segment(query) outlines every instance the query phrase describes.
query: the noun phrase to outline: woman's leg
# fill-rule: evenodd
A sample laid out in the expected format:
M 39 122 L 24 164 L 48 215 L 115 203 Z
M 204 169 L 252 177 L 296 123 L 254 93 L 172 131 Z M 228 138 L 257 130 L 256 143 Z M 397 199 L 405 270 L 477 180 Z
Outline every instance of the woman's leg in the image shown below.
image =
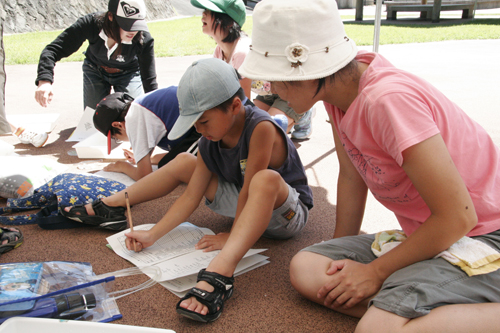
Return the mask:
M 144 92 L 140 73 L 141 72 L 138 71 L 134 72 L 129 72 L 113 74 L 110 75 L 110 82 L 113 87 L 114 92 L 124 92 L 128 94 L 134 98 L 134 99 L 145 93 Z
M 87 60 L 85 60 L 82 66 L 83 74 L 83 96 L 84 108 L 89 107 L 93 109 L 96 109 L 97 104 L 105 97 L 110 94 L 111 90 L 111 86 L 107 80 L 106 76 L 102 73 L 96 65 L 91 63 Z
M 496 303 L 480 303 L 478 304 L 456 304 L 440 306 L 430 311 L 430 313 L 424 316 L 412 319 L 405 318 L 384 310 L 371 306 L 359 322 L 355 332 L 359 333 L 368 332 L 372 333 L 381 332 L 437 332 L 444 333 L 448 332 L 453 333 L 462 332 L 466 333 L 475 332 L 498 332 L 500 328 L 500 304 Z

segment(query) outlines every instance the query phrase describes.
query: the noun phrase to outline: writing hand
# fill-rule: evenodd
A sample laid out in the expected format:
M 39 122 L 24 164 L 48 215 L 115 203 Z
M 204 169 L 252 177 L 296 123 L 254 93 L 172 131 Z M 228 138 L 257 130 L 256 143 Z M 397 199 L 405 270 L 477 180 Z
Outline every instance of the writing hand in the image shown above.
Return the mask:
M 378 292 L 383 282 L 371 265 L 367 264 L 363 264 L 350 260 L 340 260 L 338 261 L 332 261 L 325 274 L 333 276 L 324 286 L 319 289 L 318 294 L 318 298 L 324 298 L 324 306 L 334 309 L 338 307 L 351 308 L 360 302 Z
M 229 233 L 220 233 L 216 235 L 207 235 L 203 236 L 197 244 L 196 243 L 195 249 L 204 249 L 203 253 L 204 252 L 208 252 L 222 249 L 227 240 L 229 236 Z
M 133 242 L 134 238 L 136 242 L 136 248 L 137 252 L 154 244 L 155 241 L 149 231 L 139 230 L 131 232 L 125 234 L 126 238 L 125 243 L 128 250 L 134 250 L 134 246 Z

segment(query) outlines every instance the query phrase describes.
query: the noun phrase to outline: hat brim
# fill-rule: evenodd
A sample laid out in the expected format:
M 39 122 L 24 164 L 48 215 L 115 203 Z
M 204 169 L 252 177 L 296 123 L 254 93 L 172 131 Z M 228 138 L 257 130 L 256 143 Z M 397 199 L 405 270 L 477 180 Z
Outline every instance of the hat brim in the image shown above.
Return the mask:
M 115 16 L 117 22 L 121 29 L 122 29 L 129 32 L 136 31 L 149 31 L 148 27 L 145 20 L 141 19 L 137 20 L 124 18 L 117 16 Z
M 220 13 L 226 13 L 218 7 L 212 2 L 208 0 L 191 0 L 191 4 L 196 7 L 202 9 L 208 9 L 208 10 Z
M 111 132 L 109 129 L 107 136 L 107 150 L 109 156 L 110 154 L 112 149 L 111 144 Z
M 186 116 L 180 115 L 171 130 L 168 134 L 168 136 L 167 136 L 169 140 L 174 140 L 179 138 L 187 132 L 190 128 L 194 126 L 195 122 L 202 116 L 204 112 L 200 112 L 195 114 Z
M 327 53 L 320 53 L 310 54 L 306 62 L 301 64 L 303 71 L 298 68 L 293 69 L 291 62 L 287 60 L 286 56 L 269 56 L 250 50 L 238 71 L 243 76 L 252 79 L 256 79 L 270 81 L 300 81 L 320 79 L 331 75 L 343 68 L 354 59 L 358 52 L 355 42 L 351 39 L 333 48 Z M 338 58 L 341 53 L 342 59 Z

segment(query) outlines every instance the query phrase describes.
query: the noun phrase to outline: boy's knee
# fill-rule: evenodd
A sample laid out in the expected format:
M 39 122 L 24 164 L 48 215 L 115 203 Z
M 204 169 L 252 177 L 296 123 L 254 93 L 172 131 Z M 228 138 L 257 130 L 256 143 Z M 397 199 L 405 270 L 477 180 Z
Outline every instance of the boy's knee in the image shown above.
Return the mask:
M 276 189 L 280 181 L 283 181 L 281 175 L 277 172 L 273 170 L 265 169 L 259 171 L 253 176 L 251 181 L 250 188 L 255 190 L 264 191 L 267 189 Z
M 196 165 L 196 156 L 186 152 L 181 152 L 183 153 L 179 153 L 170 163 L 174 163 L 178 165 Z

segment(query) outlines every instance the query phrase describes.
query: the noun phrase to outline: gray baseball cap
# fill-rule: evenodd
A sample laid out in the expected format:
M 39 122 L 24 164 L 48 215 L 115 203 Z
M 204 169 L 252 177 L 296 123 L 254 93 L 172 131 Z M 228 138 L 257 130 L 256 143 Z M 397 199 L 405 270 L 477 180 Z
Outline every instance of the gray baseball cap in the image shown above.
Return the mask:
M 240 88 L 239 76 L 233 67 L 222 60 L 215 58 L 208 58 L 193 62 L 191 66 L 186 70 L 179 83 L 177 94 L 179 105 L 179 117 L 168 135 L 169 140 L 177 139 L 187 132 L 202 115 L 206 111 L 211 109 L 219 105 L 233 97 Z

